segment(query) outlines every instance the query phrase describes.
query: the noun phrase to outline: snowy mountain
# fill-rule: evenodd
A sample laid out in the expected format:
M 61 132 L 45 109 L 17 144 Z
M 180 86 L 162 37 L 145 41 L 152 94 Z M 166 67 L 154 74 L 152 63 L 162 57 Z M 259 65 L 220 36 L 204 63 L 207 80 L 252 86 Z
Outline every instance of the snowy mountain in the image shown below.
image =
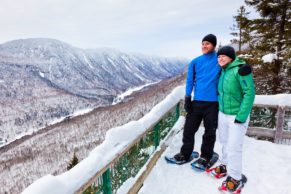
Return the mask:
M 93 49 L 87 50 L 74 47 L 66 43 L 52 39 L 36 38 L 34 39 L 15 40 L 0 45 L 0 146 L 14 139 L 37 129 L 48 126 L 55 120 L 70 115 L 79 110 L 96 108 L 102 106 L 110 105 L 115 97 L 128 89 L 166 79 L 179 74 L 184 71 L 188 61 L 183 59 L 170 59 L 159 57 L 152 57 L 139 54 L 128 54 L 112 49 Z
M 113 96 L 130 87 L 161 80 L 181 73 L 185 66 L 185 61 L 179 60 L 172 60 L 163 58 L 142 56 L 142 55 L 127 54 L 113 49 L 103 49 L 87 50 L 76 48 L 60 41 L 51 39 L 27 39 L 23 40 L 16 40 L 0 45 L 1 66 L 5 65 L 15 69 L 25 69 L 27 73 L 31 73 L 33 77 L 38 77 L 52 86 L 82 97 L 93 99 L 103 98 L 112 101 Z

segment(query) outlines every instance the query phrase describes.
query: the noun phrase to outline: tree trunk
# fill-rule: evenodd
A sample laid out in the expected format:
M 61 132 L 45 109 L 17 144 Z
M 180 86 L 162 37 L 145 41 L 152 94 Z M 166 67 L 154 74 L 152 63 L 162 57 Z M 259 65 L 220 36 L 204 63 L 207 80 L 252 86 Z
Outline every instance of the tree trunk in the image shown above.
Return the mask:
M 290 0 L 285 0 L 282 6 L 283 7 L 281 15 L 281 19 L 279 24 L 279 28 L 278 41 L 277 46 L 278 58 L 281 54 L 282 48 L 282 41 L 284 37 L 285 29 L 286 18 L 288 6 L 288 1 Z
M 287 16 L 288 2 L 290 0 L 285 0 L 282 6 L 281 19 L 279 22 L 279 29 L 277 47 L 277 55 L 278 57 L 276 61 L 275 62 L 276 71 L 277 76 L 276 77 L 278 85 L 276 88 L 276 93 L 281 92 L 281 82 L 283 78 L 284 74 L 283 75 L 284 69 L 283 62 L 280 58 L 282 50 L 282 44 L 283 46 L 282 40 L 287 37 L 284 37 L 285 32 L 286 14 Z

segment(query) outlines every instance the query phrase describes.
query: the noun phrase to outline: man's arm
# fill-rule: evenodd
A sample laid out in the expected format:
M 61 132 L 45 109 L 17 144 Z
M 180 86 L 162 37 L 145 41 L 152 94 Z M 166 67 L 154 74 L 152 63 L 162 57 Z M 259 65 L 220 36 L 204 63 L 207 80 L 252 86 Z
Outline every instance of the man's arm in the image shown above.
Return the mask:
M 186 97 L 190 97 L 189 96 L 191 97 L 191 94 L 193 90 L 195 77 L 195 71 L 194 67 L 195 65 L 194 60 L 188 65 L 188 69 L 186 83 Z
M 191 114 L 192 113 L 192 109 L 191 94 L 193 90 L 194 83 L 195 77 L 194 61 L 193 61 L 188 65 L 188 69 L 186 83 L 186 92 L 184 104 L 184 109 L 185 109 L 187 113 Z

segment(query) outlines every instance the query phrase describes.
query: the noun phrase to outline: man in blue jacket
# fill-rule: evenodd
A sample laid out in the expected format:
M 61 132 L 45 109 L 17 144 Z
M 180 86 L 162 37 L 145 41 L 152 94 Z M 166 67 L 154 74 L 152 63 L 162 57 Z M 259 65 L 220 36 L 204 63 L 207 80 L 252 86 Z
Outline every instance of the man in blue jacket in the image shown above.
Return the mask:
M 218 115 L 218 93 L 217 89 L 220 70 L 217 59 L 217 53 L 215 52 L 215 48 L 217 41 L 216 36 L 212 34 L 207 34 L 202 40 L 202 55 L 192 60 L 188 67 L 188 71 L 186 83 L 185 109 L 187 113 L 183 135 L 183 144 L 179 153 L 174 156 L 176 161 L 181 164 L 191 161 L 191 156 L 194 146 L 195 133 L 196 133 L 203 119 L 205 130 L 202 141 L 200 157 L 197 162 L 205 167 L 206 167 L 213 154 L 213 151 L 216 138 L 216 134 Z M 193 102 L 191 96 L 193 89 L 194 91 Z

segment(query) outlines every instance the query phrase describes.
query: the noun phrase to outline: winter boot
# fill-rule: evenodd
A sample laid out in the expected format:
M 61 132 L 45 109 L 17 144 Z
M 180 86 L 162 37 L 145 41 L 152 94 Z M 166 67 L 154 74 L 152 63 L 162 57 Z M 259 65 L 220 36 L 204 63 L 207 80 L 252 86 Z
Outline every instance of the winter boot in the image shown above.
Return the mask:
M 201 157 L 195 161 L 191 163 L 191 165 L 194 170 L 202 172 L 202 171 L 206 171 L 208 167 L 209 163 L 209 161 L 202 157 Z
M 202 157 L 201 157 L 197 160 L 197 164 L 205 169 L 206 169 L 209 162 L 209 161 Z
M 181 162 L 187 162 L 189 159 L 185 157 L 185 155 L 181 153 L 179 153 L 175 155 L 174 158 L 176 161 Z

